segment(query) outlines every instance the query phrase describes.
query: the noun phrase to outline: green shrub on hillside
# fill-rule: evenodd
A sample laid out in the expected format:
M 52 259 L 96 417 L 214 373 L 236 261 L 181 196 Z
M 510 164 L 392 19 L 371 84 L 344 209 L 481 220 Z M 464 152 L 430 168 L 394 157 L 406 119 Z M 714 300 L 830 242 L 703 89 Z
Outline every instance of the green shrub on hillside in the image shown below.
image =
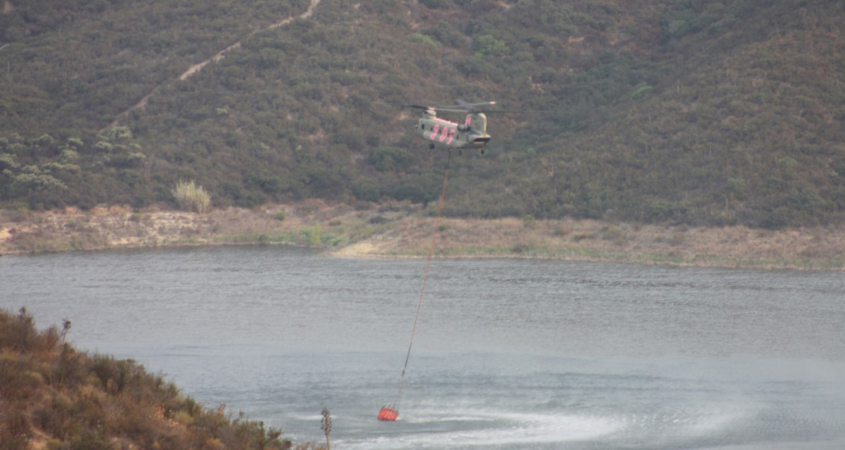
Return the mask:
M 497 39 L 493 36 L 488 34 L 489 35 L 483 35 L 476 38 L 473 43 L 473 49 L 476 55 L 482 56 L 502 54 L 508 51 L 508 47 L 504 41 Z
M 434 47 L 438 47 L 441 45 L 429 36 L 426 35 L 419 32 L 416 32 L 408 36 L 408 38 L 410 41 Z

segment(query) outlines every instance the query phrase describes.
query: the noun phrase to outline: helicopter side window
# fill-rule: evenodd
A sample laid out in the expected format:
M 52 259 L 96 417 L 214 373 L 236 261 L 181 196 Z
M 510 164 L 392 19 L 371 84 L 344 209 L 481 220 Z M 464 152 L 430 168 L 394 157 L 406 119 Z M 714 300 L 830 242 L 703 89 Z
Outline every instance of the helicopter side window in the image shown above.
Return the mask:
M 425 130 L 425 126 L 426 125 L 422 124 L 420 126 L 422 130 Z

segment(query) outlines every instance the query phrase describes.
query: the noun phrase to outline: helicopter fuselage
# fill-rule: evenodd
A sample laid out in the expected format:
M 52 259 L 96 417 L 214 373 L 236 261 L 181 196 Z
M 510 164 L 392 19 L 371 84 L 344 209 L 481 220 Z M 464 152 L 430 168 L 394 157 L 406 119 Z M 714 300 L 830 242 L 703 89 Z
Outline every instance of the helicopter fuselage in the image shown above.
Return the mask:
M 486 116 L 482 113 L 476 113 L 468 115 L 464 124 L 444 120 L 427 111 L 417 122 L 416 131 L 433 145 L 438 144 L 457 149 L 471 148 L 482 149 L 492 137 L 486 131 Z

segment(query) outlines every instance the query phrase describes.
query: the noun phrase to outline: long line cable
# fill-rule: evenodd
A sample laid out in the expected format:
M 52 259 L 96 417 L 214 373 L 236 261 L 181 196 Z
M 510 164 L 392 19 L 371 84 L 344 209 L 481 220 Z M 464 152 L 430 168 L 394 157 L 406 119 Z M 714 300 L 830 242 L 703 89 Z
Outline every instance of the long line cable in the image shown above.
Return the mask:
M 404 381 L 413 343 L 425 289 L 436 241 L 437 234 L 448 181 L 450 164 L 451 160 L 452 152 L 449 151 L 441 195 L 439 201 L 438 209 L 435 221 L 435 228 L 433 234 L 422 284 L 415 318 L 412 330 L 409 346 L 398 389 L 397 396 L 390 409 L 395 409 L 400 399 L 402 391 L 404 385 Z

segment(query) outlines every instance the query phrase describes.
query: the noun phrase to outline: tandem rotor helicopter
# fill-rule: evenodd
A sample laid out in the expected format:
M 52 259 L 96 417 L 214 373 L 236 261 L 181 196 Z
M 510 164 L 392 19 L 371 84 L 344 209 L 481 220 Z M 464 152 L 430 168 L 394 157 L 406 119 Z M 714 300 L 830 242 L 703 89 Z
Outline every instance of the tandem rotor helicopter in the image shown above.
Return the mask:
M 451 149 L 457 149 L 460 155 L 463 149 L 478 149 L 480 154 L 484 154 L 484 146 L 490 141 L 491 137 L 487 132 L 487 117 L 484 112 L 484 108 L 495 105 L 495 102 L 468 103 L 460 99 L 456 99 L 454 105 L 440 106 L 428 106 L 413 104 L 405 104 L 400 106 L 422 110 L 422 114 L 415 127 L 416 132 L 429 142 L 429 148 L 433 149 L 437 143 Z M 437 112 L 467 113 L 464 124 L 448 121 L 437 116 Z M 514 112 L 497 110 L 488 112 Z

